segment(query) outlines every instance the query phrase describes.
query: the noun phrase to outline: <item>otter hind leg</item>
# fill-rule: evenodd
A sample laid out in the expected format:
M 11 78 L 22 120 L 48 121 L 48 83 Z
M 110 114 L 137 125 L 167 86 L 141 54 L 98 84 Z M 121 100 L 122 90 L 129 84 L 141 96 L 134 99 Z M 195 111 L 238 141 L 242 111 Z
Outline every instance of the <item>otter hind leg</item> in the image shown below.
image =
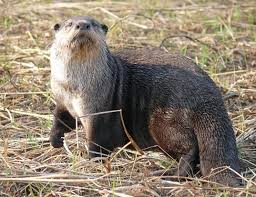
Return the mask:
M 196 166 L 199 162 L 199 156 L 198 147 L 195 147 L 191 149 L 187 154 L 182 156 L 179 161 L 178 167 L 176 172 L 175 175 L 183 177 L 185 177 L 189 175 L 192 176 L 196 173 Z
M 75 120 L 70 114 L 68 111 L 58 106 L 56 106 L 54 113 L 53 121 L 53 125 L 51 129 L 50 137 L 50 141 L 51 145 L 55 148 L 59 148 L 63 146 L 63 141 L 64 133 L 70 132 L 71 130 L 75 128 Z
M 188 126 L 185 111 L 177 109 L 176 110 L 172 109 L 167 111 L 159 110 L 157 111 L 151 116 L 149 130 L 152 137 L 157 144 L 166 152 L 175 159 L 179 161 L 178 168 L 169 170 L 163 174 L 166 175 L 173 175 L 185 177 L 189 175 L 193 175 L 196 170 L 196 166 L 199 162 L 199 156 L 198 143 L 195 135 L 193 130 Z

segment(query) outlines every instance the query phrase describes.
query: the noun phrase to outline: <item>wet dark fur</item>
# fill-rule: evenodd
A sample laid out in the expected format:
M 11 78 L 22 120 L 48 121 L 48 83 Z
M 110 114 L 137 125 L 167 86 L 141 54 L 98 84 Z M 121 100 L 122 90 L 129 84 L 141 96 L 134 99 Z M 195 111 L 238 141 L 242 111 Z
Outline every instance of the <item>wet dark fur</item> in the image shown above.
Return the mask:
M 98 101 L 87 101 L 85 105 L 88 105 L 91 110 L 83 111 L 84 114 L 117 109 L 122 109 L 126 126 L 132 137 L 141 148 L 145 148 L 157 144 L 173 157 L 181 162 L 177 171 L 178 175 L 185 176 L 190 172 L 194 170 L 196 165 L 200 162 L 201 175 L 206 176 L 210 174 L 211 169 L 223 166 L 230 166 L 233 170 L 240 172 L 239 162 L 237 154 L 236 143 L 233 129 L 225 108 L 220 92 L 214 83 L 207 74 L 188 58 L 168 53 L 158 49 L 154 50 L 147 49 L 127 50 L 129 49 L 113 53 L 106 51 L 107 61 L 107 66 L 111 73 L 108 77 L 109 83 L 100 83 L 101 78 L 97 77 L 97 71 L 93 78 L 100 81 L 92 88 L 86 85 L 88 81 L 84 81 L 83 91 L 90 90 L 86 95 Z M 116 147 L 126 144 L 128 140 L 123 130 L 118 112 L 90 117 L 87 121 L 82 121 L 89 143 L 90 157 L 99 156 L 94 152 L 110 153 L 94 144 L 97 144 L 111 151 Z M 58 99 L 57 104 L 54 123 L 51 133 L 51 144 L 55 147 L 61 147 L 63 144 L 61 137 L 67 132 L 75 127 L 74 119 L 63 105 L 58 105 Z M 212 177 L 211 180 L 230 185 L 240 185 L 236 175 L 230 171 L 225 170 L 220 173 Z M 95 92 L 100 92 L 101 95 L 105 95 L 106 100 L 102 100 L 94 97 Z M 89 80 L 89 72 L 87 76 L 80 80 Z M 58 121 L 59 118 L 66 126 Z M 101 69 L 106 69 L 103 65 Z

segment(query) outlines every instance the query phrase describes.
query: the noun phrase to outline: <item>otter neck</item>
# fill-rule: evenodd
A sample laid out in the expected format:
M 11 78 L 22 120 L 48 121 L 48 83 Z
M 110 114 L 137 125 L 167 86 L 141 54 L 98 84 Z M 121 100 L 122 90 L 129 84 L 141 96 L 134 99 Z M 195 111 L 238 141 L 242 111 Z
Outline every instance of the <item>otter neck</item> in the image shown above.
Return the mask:
M 51 56 L 52 78 L 58 81 L 66 82 L 70 85 L 75 85 L 76 87 L 80 83 L 83 87 L 85 81 L 88 85 L 94 80 L 102 78 L 100 75 L 104 76 L 109 74 L 110 70 L 108 66 L 107 59 L 109 53 L 108 49 L 101 49 L 97 51 L 95 50 L 88 50 L 84 49 L 82 54 L 80 49 L 73 50 L 68 47 L 53 46 L 51 50 Z
M 56 57 L 51 57 L 52 75 L 52 80 L 64 86 L 69 92 L 72 95 L 82 98 L 84 102 L 88 106 L 85 106 L 87 112 L 90 113 L 105 110 L 103 106 L 107 107 L 108 99 L 110 99 L 114 85 L 113 68 L 108 62 L 109 58 L 111 58 L 111 55 L 108 49 L 105 49 L 92 57 L 88 58 L 80 58 L 75 54 L 71 51 L 67 51 L 59 53 L 52 54 L 50 55 Z

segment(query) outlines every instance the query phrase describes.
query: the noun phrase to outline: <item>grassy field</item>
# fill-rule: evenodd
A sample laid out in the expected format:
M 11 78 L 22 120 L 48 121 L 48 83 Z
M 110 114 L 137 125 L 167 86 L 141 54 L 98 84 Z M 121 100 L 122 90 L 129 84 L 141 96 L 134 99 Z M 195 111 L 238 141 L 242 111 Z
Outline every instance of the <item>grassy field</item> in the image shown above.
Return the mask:
M 74 197 L 85 196 L 157 196 L 252 196 L 256 195 L 256 5 L 255 0 L 233 1 L 188 0 L 182 1 L 153 0 L 143 1 L 133 0 L 128 2 L 107 0 L 103 1 L 77 2 L 79 1 L 68 2 L 44 0 L 24 1 L 17 0 L 5 1 L 0 1 L 0 178 L 0 196 L 70 196 Z M 52 112 L 55 104 L 50 89 L 49 47 L 53 39 L 53 33 L 52 28 L 55 23 L 74 15 L 90 15 L 107 24 L 110 28 L 108 35 L 108 42 L 112 50 L 124 47 L 161 47 L 171 52 L 181 53 L 192 58 L 205 69 L 222 90 L 226 105 L 236 133 L 239 152 L 243 168 L 242 178 L 245 186 L 241 188 L 230 188 L 215 184 L 213 188 L 197 176 L 185 181 L 172 181 L 153 174 L 157 171 L 175 167 L 178 163 L 160 153 L 145 150 L 143 155 L 123 147 L 113 153 L 111 157 L 104 164 L 87 158 L 84 135 L 80 129 L 65 136 L 66 148 L 54 149 L 49 145 L 48 137 L 51 126 Z M 78 143 L 75 139 L 78 134 Z

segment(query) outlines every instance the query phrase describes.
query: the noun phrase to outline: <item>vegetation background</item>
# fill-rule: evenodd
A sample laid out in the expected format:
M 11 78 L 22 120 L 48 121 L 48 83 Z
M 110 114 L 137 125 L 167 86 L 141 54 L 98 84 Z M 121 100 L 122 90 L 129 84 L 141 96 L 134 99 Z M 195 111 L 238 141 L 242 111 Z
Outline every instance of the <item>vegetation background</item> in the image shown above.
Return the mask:
M 122 196 L 203 196 L 207 195 L 220 196 L 256 196 L 256 64 L 256 0 L 250 0 L 196 0 L 172 1 L 144 0 L 118 1 L 104 0 L 100 1 L 20 0 L 0 0 L 0 178 L 0 196 Z M 197 176 L 186 181 L 171 181 L 171 179 L 162 179 L 156 172 L 175 167 L 178 163 L 160 153 L 150 151 L 146 151 L 141 155 L 134 151 L 122 148 L 113 153 L 111 158 L 104 164 L 87 158 L 84 136 L 80 129 L 66 136 L 66 148 L 54 149 L 49 145 L 48 137 L 51 125 L 52 111 L 54 104 L 49 85 L 50 68 L 49 63 L 49 47 L 53 39 L 53 33 L 52 28 L 55 23 L 74 15 L 90 15 L 107 24 L 110 28 L 108 35 L 108 42 L 112 50 L 124 47 L 162 47 L 167 51 L 181 53 L 192 58 L 205 69 L 222 90 L 226 105 L 236 133 L 239 152 L 243 168 L 242 178 L 245 184 L 243 188 L 231 188 L 218 185 L 211 187 Z M 76 134 L 80 137 L 77 144 Z

